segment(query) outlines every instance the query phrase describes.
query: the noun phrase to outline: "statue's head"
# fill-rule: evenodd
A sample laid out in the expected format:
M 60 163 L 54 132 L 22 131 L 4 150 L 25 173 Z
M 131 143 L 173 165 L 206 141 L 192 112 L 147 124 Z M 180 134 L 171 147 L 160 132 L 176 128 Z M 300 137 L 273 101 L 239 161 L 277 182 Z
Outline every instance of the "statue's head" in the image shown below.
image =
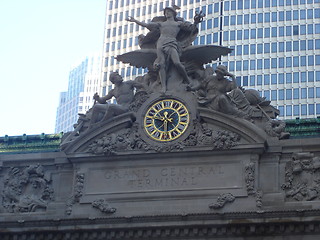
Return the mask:
M 223 65 L 218 65 L 215 70 L 215 72 L 217 75 L 221 75 L 225 76 L 228 72 L 227 67 Z
M 171 14 L 169 13 L 173 14 L 173 17 L 176 18 L 177 14 L 176 10 L 174 9 L 176 8 L 171 7 L 167 7 L 165 8 L 164 9 L 164 14 L 167 18 L 167 14 Z
M 118 74 L 120 73 L 117 72 L 111 72 L 110 74 L 110 78 L 109 76 L 110 81 L 114 84 L 120 82 L 124 81 L 123 80 L 122 76 Z

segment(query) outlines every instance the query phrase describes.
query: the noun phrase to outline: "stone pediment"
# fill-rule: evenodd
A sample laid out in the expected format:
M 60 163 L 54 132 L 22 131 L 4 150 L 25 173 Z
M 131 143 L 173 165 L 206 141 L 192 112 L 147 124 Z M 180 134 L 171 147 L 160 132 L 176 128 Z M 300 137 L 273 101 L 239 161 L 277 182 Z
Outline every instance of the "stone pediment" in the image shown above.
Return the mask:
M 268 137 L 265 131 L 248 120 L 198 106 L 194 100 L 194 96 L 190 94 L 186 95 L 177 93 L 173 95 L 162 96 L 158 94 L 154 94 L 145 99 L 145 101 L 136 108 L 136 112 L 132 111 L 119 115 L 105 121 L 99 122 L 84 132 L 78 135 L 71 133 L 64 138 L 62 145 L 62 150 L 68 154 L 77 153 L 90 153 L 100 155 L 111 155 L 129 152 L 133 154 L 138 153 L 174 152 L 189 151 L 193 151 L 201 149 L 212 150 L 221 150 L 236 149 L 250 147 L 254 145 L 263 147 Z M 178 137 L 170 141 L 165 141 L 162 139 L 158 139 L 149 134 L 146 125 L 148 109 L 153 108 L 159 101 L 163 104 L 176 104 L 171 101 L 176 101 L 187 107 L 189 116 L 188 121 L 185 127 L 185 131 Z

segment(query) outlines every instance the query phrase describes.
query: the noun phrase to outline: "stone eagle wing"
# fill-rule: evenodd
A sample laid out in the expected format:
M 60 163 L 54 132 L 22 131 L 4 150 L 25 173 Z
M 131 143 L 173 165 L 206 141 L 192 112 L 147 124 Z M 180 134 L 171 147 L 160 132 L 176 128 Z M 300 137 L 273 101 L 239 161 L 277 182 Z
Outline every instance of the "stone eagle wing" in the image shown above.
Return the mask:
M 141 50 L 137 50 L 119 55 L 116 58 L 117 60 L 122 62 L 124 63 L 128 63 L 132 66 L 134 66 L 138 68 L 142 67 L 143 68 L 152 68 L 154 62 L 157 57 L 156 50 L 154 49 L 139 49 Z
M 225 47 L 213 45 L 199 45 L 195 46 L 190 46 L 184 49 L 182 53 L 181 60 L 181 61 L 186 62 L 194 62 L 200 64 L 206 64 L 216 60 L 222 56 L 226 55 L 232 52 L 233 49 L 232 49 Z

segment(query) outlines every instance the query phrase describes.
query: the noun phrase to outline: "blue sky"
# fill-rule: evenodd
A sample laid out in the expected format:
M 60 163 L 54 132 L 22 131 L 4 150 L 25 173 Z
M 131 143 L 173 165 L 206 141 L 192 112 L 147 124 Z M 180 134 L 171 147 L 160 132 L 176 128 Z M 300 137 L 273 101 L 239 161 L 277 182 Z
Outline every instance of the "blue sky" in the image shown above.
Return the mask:
M 106 0 L 0 0 L 0 110 L 0 137 L 6 134 L 10 136 L 28 134 L 54 133 L 56 111 L 59 100 L 59 92 L 67 90 L 68 76 L 71 66 L 92 52 L 102 51 Z

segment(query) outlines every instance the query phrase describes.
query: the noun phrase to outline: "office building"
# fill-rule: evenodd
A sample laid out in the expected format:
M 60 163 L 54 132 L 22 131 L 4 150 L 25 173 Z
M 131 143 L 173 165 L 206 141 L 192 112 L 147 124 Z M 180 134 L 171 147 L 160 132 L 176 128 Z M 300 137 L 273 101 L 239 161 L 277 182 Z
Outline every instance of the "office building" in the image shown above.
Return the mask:
M 175 4 L 180 6 L 179 16 L 191 22 L 196 11 L 203 11 L 206 15 L 205 19 L 199 26 L 199 35 L 193 44 L 211 44 L 227 46 L 234 49 L 233 53 L 222 58 L 221 62 L 228 66 L 230 72 L 236 74 L 239 85 L 247 88 L 254 88 L 260 91 L 263 96 L 272 101 L 272 104 L 280 109 L 282 118 L 290 119 L 298 117 L 302 118 L 315 117 L 320 114 L 320 0 L 241 0 L 233 1 L 209 0 L 205 1 L 195 0 L 176 0 Z M 171 6 L 172 1 L 138 0 L 108 1 L 106 13 L 105 36 L 103 68 L 104 76 L 104 93 L 110 86 L 108 79 L 108 72 L 117 71 L 127 79 L 133 79 L 136 75 L 143 74 L 147 69 L 138 69 L 116 61 L 114 57 L 129 51 L 138 49 L 138 34 L 146 34 L 148 30 L 125 20 L 130 15 L 141 21 L 150 22 L 152 18 L 163 14 L 163 9 L 167 6 Z
M 93 96 L 96 92 L 100 92 L 101 86 L 101 55 L 96 53 L 89 56 L 84 59 L 79 63 L 74 65 L 69 73 L 68 90 L 69 91 L 60 93 L 60 99 L 58 108 L 57 109 L 55 133 L 72 131 L 74 129 L 73 125 L 77 122 L 78 116 L 80 113 L 84 114 L 88 109 L 92 107 L 93 103 Z

